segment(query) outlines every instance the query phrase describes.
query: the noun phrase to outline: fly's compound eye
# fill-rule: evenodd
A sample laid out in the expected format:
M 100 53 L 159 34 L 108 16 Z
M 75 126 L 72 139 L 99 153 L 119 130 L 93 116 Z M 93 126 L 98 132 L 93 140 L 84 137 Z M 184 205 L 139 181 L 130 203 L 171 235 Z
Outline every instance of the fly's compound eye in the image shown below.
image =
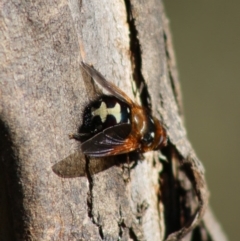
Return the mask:
M 155 138 L 155 131 L 156 129 L 155 124 L 153 118 L 149 115 L 148 114 L 146 121 L 145 133 L 143 135 L 142 140 L 141 140 L 144 145 L 147 146 L 151 146 L 151 145 L 153 142 Z
M 141 140 L 143 144 L 147 146 L 151 146 L 152 142 L 154 141 L 155 133 L 153 132 L 149 132 L 147 133 L 143 136 L 142 140 Z

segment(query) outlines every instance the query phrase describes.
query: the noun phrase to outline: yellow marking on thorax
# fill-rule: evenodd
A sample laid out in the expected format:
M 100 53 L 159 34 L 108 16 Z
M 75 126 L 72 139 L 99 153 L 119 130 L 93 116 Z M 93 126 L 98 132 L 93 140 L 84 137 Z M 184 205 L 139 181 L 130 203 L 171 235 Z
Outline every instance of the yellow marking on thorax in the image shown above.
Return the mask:
M 120 103 L 116 103 L 116 105 L 112 108 L 108 108 L 107 111 L 109 115 L 113 115 L 116 119 L 116 121 L 118 124 L 121 120 L 121 108 L 119 104 Z
M 107 108 L 106 103 L 104 102 L 102 102 L 99 108 L 96 109 L 94 108 L 91 109 L 91 112 L 93 116 L 99 116 L 101 119 L 102 123 L 104 123 L 106 121 L 107 115 L 113 115 L 115 118 L 117 123 L 119 123 L 121 120 L 121 106 L 117 102 L 115 106 L 111 108 Z
M 102 123 L 104 123 L 107 117 L 107 107 L 105 103 L 106 102 L 102 102 L 99 108 L 95 109 L 96 108 L 92 108 L 91 111 L 93 116 L 100 116 Z

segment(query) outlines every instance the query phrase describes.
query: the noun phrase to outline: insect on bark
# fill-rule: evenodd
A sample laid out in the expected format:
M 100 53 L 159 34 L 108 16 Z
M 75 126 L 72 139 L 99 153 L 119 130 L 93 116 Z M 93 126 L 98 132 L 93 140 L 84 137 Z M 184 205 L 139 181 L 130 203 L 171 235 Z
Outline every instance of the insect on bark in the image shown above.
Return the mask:
M 136 151 L 142 153 L 154 150 L 158 150 L 167 145 L 167 133 L 161 122 L 151 114 L 149 110 L 135 103 L 121 90 L 112 83 L 108 81 L 96 70 L 91 66 L 82 61 L 81 66 L 92 78 L 96 82 L 104 88 L 110 95 L 102 95 L 94 101 L 87 105 L 84 110 L 83 117 L 83 122 L 78 133 L 70 135 L 70 138 L 77 140 L 81 142 L 81 150 L 70 155 L 52 167 L 53 171 L 60 176 L 69 177 L 84 176 L 86 169 L 85 161 L 79 162 L 80 159 L 85 160 L 84 155 L 97 159 L 101 157 L 113 156 Z M 181 239 L 197 225 L 201 219 L 207 204 L 204 200 L 204 191 L 200 190 L 205 184 L 204 178 L 196 179 L 191 182 L 196 183 L 195 190 L 199 199 L 199 207 L 193 219 L 187 225 L 177 232 L 172 234 L 168 237 L 167 241 Z M 193 169 L 193 175 L 199 177 L 198 171 Z M 188 163 L 194 163 L 190 159 Z
M 100 157 L 117 155 L 127 153 L 134 151 L 145 152 L 159 149 L 167 144 L 166 132 L 163 126 L 159 120 L 151 115 L 148 110 L 136 104 L 122 91 L 113 84 L 107 81 L 101 74 L 88 64 L 82 62 L 82 66 L 91 77 L 112 95 L 103 95 L 95 101 L 89 104 L 85 109 L 83 116 L 83 123 L 80 129 L 80 132 L 71 136 L 73 138 L 82 142 L 81 149 L 84 154 L 91 157 Z

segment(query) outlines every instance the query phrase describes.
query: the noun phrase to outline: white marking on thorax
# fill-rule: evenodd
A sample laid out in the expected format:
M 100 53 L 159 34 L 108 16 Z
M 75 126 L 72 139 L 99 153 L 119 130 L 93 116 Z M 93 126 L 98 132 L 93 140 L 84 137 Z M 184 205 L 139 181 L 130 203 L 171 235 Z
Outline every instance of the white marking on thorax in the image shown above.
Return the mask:
M 104 123 L 106 121 L 107 115 L 113 115 L 115 118 L 117 123 L 119 123 L 121 120 L 121 107 L 119 103 L 115 103 L 117 104 L 115 106 L 111 108 L 107 108 L 106 103 L 104 102 L 102 102 L 99 108 L 96 109 L 92 107 L 91 112 L 93 117 L 94 116 L 100 116 L 102 123 Z

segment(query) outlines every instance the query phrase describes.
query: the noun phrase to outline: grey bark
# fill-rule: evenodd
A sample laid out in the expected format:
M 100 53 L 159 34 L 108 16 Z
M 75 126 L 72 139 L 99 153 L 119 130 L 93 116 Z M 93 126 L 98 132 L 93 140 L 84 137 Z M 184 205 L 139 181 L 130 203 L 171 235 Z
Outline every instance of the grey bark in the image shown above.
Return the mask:
M 52 166 L 79 148 L 79 144 L 68 138 L 68 134 L 76 131 L 81 124 L 84 107 L 94 98 L 95 94 L 91 87 L 93 83 L 84 81 L 86 76 L 79 64 L 81 60 L 90 63 L 108 79 L 125 91 L 133 99 L 140 101 L 142 97 L 134 94 L 140 92 L 141 86 L 133 81 L 133 75 L 147 87 L 151 100 L 153 114 L 163 121 L 168 131 L 172 150 L 171 155 L 174 169 L 179 170 L 179 155 L 183 160 L 190 155 L 195 155 L 187 138 L 183 123 L 183 115 L 179 83 L 168 27 L 161 1 L 157 0 L 143 1 L 130 0 L 122 1 L 78 1 L 74 0 L 64 1 L 25 1 L 1 1 L 0 56 L 0 82 L 1 156 L 0 171 L 2 219 L 0 234 L 5 240 L 149 240 L 163 240 L 167 226 L 164 217 L 164 206 L 161 198 L 160 173 L 163 168 L 159 151 L 143 155 L 145 160 L 139 161 L 130 173 L 130 181 L 126 182 L 123 177 L 121 166 L 115 165 L 92 176 L 72 178 L 61 178 L 52 171 Z M 177 179 L 181 174 L 181 170 L 172 176 Z M 135 40 L 141 51 L 135 50 Z M 218 240 L 212 235 L 210 240 Z M 131 7 L 131 12 L 127 11 Z

